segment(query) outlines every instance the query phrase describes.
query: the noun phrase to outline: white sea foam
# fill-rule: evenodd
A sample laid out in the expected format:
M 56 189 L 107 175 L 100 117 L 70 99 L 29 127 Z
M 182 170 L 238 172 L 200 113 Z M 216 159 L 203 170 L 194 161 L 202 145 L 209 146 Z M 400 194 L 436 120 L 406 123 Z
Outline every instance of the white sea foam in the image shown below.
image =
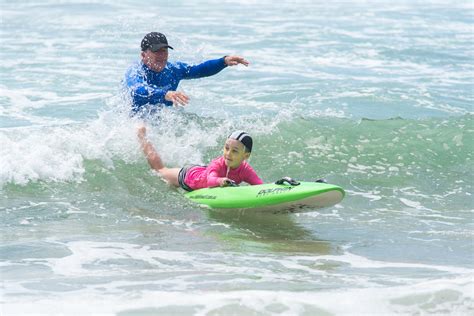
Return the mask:
M 0 140 L 2 144 L 0 159 L 0 187 L 7 183 L 25 184 L 31 181 L 81 181 L 84 171 L 84 160 L 99 160 L 108 168 L 114 168 L 114 159 L 126 161 L 127 163 L 142 161 L 142 156 L 136 136 L 136 122 L 113 111 L 104 112 L 94 121 L 87 123 L 78 123 L 67 125 L 17 128 L 5 130 L 0 133 Z M 180 121 L 186 119 L 179 113 L 165 111 L 159 127 L 149 126 L 148 130 L 149 136 L 166 163 L 172 167 L 178 167 L 188 163 L 203 163 L 202 155 L 207 148 L 217 146 L 217 140 L 224 135 L 232 128 L 230 123 L 218 126 L 208 131 L 212 136 L 202 137 L 202 127 L 196 122 L 190 121 L 181 124 L 187 129 L 169 129 Z
M 111 269 L 106 262 L 115 259 L 137 260 L 145 262 L 162 271 L 171 271 L 177 268 L 192 271 L 204 271 L 216 273 L 247 274 L 249 268 L 258 274 L 260 279 L 269 281 L 284 278 L 292 278 L 293 274 L 302 272 L 307 275 L 300 275 L 304 279 L 324 275 L 324 277 L 329 278 L 324 269 L 318 269 L 330 261 L 337 267 L 344 263 L 356 269 L 389 269 L 397 268 L 411 270 L 429 270 L 448 273 L 452 275 L 469 275 L 474 273 L 472 269 L 452 266 L 417 263 L 391 262 L 370 259 L 347 251 L 341 255 L 303 255 L 283 256 L 251 254 L 245 254 L 224 252 L 213 253 L 168 251 L 155 249 L 145 246 L 125 243 L 78 241 L 64 244 L 72 254 L 61 258 L 37 259 L 25 259 L 28 261 L 47 264 L 55 274 L 70 277 L 76 277 L 89 275 L 116 276 L 120 275 L 122 269 Z M 272 271 L 275 265 L 292 272 L 285 275 L 275 275 Z M 347 277 L 348 282 L 356 284 L 358 279 L 351 279 L 351 275 Z M 246 266 L 241 266 L 240 261 L 247 262 Z M 250 265 L 253 260 L 255 264 Z M 208 259 L 213 258 L 212 262 Z
M 56 299 L 47 299 L 33 300 L 31 304 L 6 303 L 5 312 L 32 312 L 51 315 L 74 313 L 86 313 L 91 312 L 103 315 L 114 315 L 119 312 L 132 311 L 148 311 L 160 313 L 160 308 L 179 306 L 181 310 L 197 315 L 202 315 L 234 313 L 269 313 L 282 312 L 293 315 L 304 313 L 316 314 L 321 313 L 328 313 L 340 315 L 369 314 L 390 314 L 437 313 L 455 315 L 465 315 L 473 310 L 472 295 L 465 294 L 470 288 L 469 280 L 462 279 L 415 284 L 417 285 L 384 289 L 361 289 L 341 291 L 311 292 L 304 291 L 296 293 L 287 291 L 269 291 L 261 290 L 217 292 L 212 290 L 195 292 L 149 291 L 136 295 L 131 298 L 124 295 L 104 298 L 100 293 L 89 295 L 83 293 L 65 294 L 61 299 L 61 304 L 57 303 Z M 414 303 L 405 294 L 415 292 L 419 293 L 420 303 Z M 444 301 L 439 298 L 445 297 Z
M 383 197 L 379 194 L 380 192 L 375 190 L 364 192 L 359 192 L 351 190 L 346 190 L 347 193 L 354 196 L 361 196 L 370 200 L 371 201 L 377 201 L 382 199 Z
M 450 311 L 461 314 L 473 309 L 473 270 L 458 267 L 411 263 L 386 262 L 373 260 L 346 252 L 341 255 L 301 256 L 271 256 L 230 253 L 212 253 L 165 251 L 133 244 L 106 242 L 70 242 L 65 244 L 72 253 L 67 257 L 27 260 L 39 264 L 47 264 L 57 276 L 72 278 L 95 278 L 94 282 L 66 292 L 50 292 L 49 297 L 40 297 L 17 282 L 6 282 L 5 293 L 18 294 L 4 304 L 4 311 L 20 313 L 31 312 L 57 314 L 70 312 L 111 314 L 130 310 L 168 308 L 172 306 L 189 307 L 197 314 L 207 315 L 212 312 L 223 312 L 238 305 L 236 311 L 271 312 L 275 305 L 286 312 L 325 312 L 338 314 L 369 313 L 379 312 L 390 313 L 422 313 Z M 345 283 L 345 288 L 320 289 L 292 291 L 282 290 L 245 290 L 246 285 L 268 282 L 292 282 L 297 278 L 301 284 L 319 277 Z M 397 269 L 412 269 L 443 272 L 450 275 L 412 278 L 408 276 L 397 278 L 387 274 L 391 282 L 396 281 L 396 285 L 384 285 L 385 277 L 373 274 L 371 278 L 353 272 L 349 275 L 333 271 L 339 266 L 344 268 L 343 262 L 356 269 L 380 269 L 386 271 Z M 139 274 L 132 278 L 126 277 L 132 272 L 123 265 L 127 261 L 135 265 L 140 261 L 161 272 L 162 277 L 142 278 Z M 244 288 L 237 291 L 231 289 L 237 284 Z M 284 273 L 275 274 L 273 269 L 284 270 Z M 134 289 L 133 297 L 129 296 L 130 289 Z M 249 278 L 249 271 L 253 275 L 259 278 Z M 215 290 L 229 287 L 226 291 Z M 35 304 L 24 304 L 25 300 Z M 142 272 L 147 274 L 148 267 Z

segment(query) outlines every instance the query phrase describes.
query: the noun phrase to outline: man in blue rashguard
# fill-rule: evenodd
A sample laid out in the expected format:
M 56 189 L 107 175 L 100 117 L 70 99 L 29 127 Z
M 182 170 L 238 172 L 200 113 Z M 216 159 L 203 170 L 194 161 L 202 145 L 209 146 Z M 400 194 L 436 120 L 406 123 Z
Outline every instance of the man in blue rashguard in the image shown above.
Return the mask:
M 141 61 L 137 62 L 130 66 L 125 75 L 125 84 L 132 98 L 132 115 L 139 113 L 154 111 L 161 106 L 172 106 L 173 104 L 186 105 L 190 98 L 183 92 L 176 91 L 179 83 L 182 79 L 192 79 L 205 77 L 215 75 L 226 67 L 241 64 L 248 66 L 249 62 L 240 56 L 227 56 L 217 59 L 209 60 L 197 65 L 191 65 L 181 62 L 176 62 L 172 63 L 168 62 L 168 49 L 174 49 L 168 43 L 166 37 L 161 33 L 155 32 L 151 32 L 144 37 L 141 43 Z

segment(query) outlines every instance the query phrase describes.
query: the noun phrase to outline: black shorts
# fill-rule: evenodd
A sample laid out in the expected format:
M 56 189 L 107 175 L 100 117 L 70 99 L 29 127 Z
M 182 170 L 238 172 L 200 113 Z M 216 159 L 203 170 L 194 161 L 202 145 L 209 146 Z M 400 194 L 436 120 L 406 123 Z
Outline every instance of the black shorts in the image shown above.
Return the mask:
M 178 174 L 178 182 L 181 187 L 185 190 L 189 192 L 193 191 L 185 182 L 186 174 L 190 168 L 197 166 L 198 165 L 187 165 L 180 169 L 180 170 Z

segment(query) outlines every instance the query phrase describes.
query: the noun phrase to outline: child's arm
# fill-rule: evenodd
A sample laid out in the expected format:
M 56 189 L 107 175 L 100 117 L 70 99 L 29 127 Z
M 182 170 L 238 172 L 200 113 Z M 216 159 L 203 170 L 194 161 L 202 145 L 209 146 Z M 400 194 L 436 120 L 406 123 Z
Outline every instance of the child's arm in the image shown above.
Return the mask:
M 137 134 L 140 142 L 141 147 L 146 157 L 149 164 L 154 170 L 158 171 L 163 168 L 164 168 L 164 165 L 159 154 L 156 151 L 153 146 L 148 140 L 146 136 L 146 127 L 142 126 L 138 130 Z
M 248 184 L 255 185 L 263 184 L 263 182 L 251 166 L 247 164 L 247 168 L 244 169 L 245 174 L 244 178 L 246 179 L 244 181 L 248 183 Z
M 214 159 L 208 166 L 207 185 L 208 187 L 227 186 L 228 184 L 228 180 L 229 180 L 226 176 L 225 177 L 227 168 L 221 159 Z
M 225 177 L 219 177 L 217 174 L 217 172 L 209 172 L 209 173 L 207 177 L 207 183 L 208 187 L 227 186 L 227 182 L 229 179 Z

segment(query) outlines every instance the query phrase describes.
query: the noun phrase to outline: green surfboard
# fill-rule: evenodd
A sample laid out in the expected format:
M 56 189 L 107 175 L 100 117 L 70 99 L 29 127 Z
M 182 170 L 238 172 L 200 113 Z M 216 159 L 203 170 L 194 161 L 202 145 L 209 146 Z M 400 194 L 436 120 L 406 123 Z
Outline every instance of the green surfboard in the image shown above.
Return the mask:
M 185 196 L 191 200 L 203 206 L 213 209 L 231 210 L 234 209 L 248 209 L 254 211 L 259 211 L 276 213 L 285 212 L 305 212 L 320 208 L 328 207 L 337 204 L 344 198 L 345 192 L 341 187 L 332 184 L 313 182 L 299 182 L 299 185 L 269 183 L 260 185 L 231 187 L 218 187 L 201 189 L 186 193 Z

